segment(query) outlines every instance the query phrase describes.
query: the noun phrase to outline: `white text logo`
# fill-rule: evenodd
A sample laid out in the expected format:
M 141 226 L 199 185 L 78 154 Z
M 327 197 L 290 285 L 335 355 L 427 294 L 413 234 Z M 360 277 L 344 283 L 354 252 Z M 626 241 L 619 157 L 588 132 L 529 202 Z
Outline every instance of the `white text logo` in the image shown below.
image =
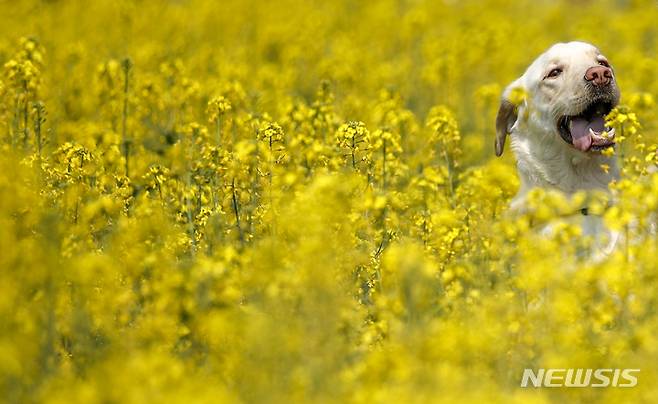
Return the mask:
M 633 387 L 637 385 L 637 376 L 632 374 L 640 371 L 640 369 L 562 369 L 548 368 L 550 369 L 539 368 L 536 372 L 532 369 L 524 369 L 520 387 L 539 387 Z

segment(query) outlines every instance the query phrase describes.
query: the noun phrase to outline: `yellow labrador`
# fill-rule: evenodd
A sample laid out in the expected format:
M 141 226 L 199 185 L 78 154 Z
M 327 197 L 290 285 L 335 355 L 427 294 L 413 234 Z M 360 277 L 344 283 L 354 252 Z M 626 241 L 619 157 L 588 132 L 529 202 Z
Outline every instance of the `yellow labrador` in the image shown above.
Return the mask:
M 601 151 L 614 146 L 614 130 L 605 127 L 604 117 L 619 102 L 620 94 L 613 69 L 605 56 L 593 45 L 581 42 L 556 43 L 535 60 L 522 75 L 505 89 L 496 121 L 496 134 L 495 149 L 496 155 L 501 156 L 508 134 L 511 139 L 511 146 L 516 158 L 521 184 L 519 192 L 512 202 L 512 209 L 523 209 L 526 194 L 531 189 L 537 187 L 558 189 L 569 195 L 581 190 L 607 190 L 608 184 L 620 174 L 615 158 L 604 155 Z M 586 233 L 598 232 L 602 225 L 599 221 L 586 224 Z M 515 91 L 520 91 L 525 95 L 520 105 L 514 105 L 511 98 Z

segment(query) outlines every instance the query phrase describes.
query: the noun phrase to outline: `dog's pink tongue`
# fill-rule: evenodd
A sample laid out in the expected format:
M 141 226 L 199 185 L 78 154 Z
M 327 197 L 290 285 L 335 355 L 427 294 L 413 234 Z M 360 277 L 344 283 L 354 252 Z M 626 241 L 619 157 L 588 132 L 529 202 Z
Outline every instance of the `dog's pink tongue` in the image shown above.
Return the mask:
M 578 149 L 582 151 L 586 151 L 590 148 L 593 141 L 589 131 L 590 127 L 594 131 L 598 133 L 602 132 L 605 128 L 605 122 L 603 117 L 596 117 L 589 121 L 587 119 L 578 117 L 579 118 L 573 118 L 570 123 L 570 130 L 572 138 L 572 144 Z

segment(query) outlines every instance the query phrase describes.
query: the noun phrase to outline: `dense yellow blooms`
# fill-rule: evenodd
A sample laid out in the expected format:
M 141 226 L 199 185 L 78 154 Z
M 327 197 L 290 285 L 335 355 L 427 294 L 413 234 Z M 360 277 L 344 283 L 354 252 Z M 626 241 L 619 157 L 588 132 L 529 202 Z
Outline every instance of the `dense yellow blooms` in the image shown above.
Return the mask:
M 550 2 L 522 1 L 220 1 L 20 1 L 0 1 L 0 396 L 6 402 L 90 403 L 199 402 L 653 402 L 658 395 L 658 240 L 655 227 L 658 215 L 658 7 L 654 1 Z M 611 60 L 621 85 L 623 104 L 607 117 L 617 134 L 623 178 L 611 186 L 611 197 L 581 193 L 572 198 L 542 190 L 530 193 L 527 212 L 513 216 L 506 207 L 519 186 L 511 152 L 496 160 L 491 146 L 500 91 L 551 43 L 574 39 L 596 43 Z M 523 368 L 640 368 L 635 388 L 520 389 Z M 592 239 L 580 229 L 582 205 L 625 236 L 611 256 L 592 260 Z M 523 102 L 524 94 L 514 93 L 515 103 Z

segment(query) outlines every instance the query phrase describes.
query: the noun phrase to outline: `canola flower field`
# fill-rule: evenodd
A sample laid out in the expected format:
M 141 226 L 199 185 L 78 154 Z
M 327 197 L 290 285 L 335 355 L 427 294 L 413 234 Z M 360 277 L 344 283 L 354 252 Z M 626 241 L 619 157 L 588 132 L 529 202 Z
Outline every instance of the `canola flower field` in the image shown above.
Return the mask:
M 658 106 L 658 4 L 654 1 L 415 1 L 411 0 L 333 1 L 184 0 L 114 1 L 21 0 L 0 2 L 0 398 L 9 403 L 283 402 L 426 403 L 656 402 L 658 398 L 658 240 L 650 225 L 658 212 Z M 622 179 L 611 185 L 614 205 L 583 193 L 570 201 L 555 192 L 536 191 L 523 214 L 511 215 L 507 205 L 519 187 L 512 154 L 493 156 L 494 122 L 502 89 L 551 43 L 578 39 L 596 44 L 612 60 L 622 91 L 622 103 L 608 118 L 622 139 L 616 151 L 623 167 Z M 634 388 L 519 388 L 524 368 L 641 368 Z M 623 244 L 602 260 L 591 260 L 583 253 L 593 241 L 582 234 L 574 210 L 588 197 L 591 211 L 626 236 Z M 557 229 L 551 236 L 539 231 L 546 222 Z

